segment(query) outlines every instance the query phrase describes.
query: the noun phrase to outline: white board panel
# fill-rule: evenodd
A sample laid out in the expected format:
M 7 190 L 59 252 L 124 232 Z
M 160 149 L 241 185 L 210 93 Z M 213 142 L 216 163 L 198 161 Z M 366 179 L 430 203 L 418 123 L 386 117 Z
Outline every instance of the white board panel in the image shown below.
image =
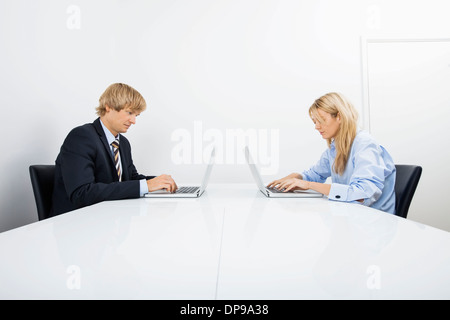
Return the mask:
M 377 40 L 363 39 L 363 61 L 366 104 L 364 110 L 365 125 L 380 143 L 388 149 L 397 164 L 417 164 L 423 167 L 422 176 L 407 218 L 450 231 L 450 200 L 448 184 L 450 179 L 450 39 Z

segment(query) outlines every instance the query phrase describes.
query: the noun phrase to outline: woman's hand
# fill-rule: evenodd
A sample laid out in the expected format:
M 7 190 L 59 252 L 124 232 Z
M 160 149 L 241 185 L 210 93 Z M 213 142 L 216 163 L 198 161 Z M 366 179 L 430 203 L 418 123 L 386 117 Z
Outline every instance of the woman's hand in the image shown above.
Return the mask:
M 300 174 L 296 173 L 291 173 L 291 174 L 281 179 L 275 180 L 268 184 L 267 187 L 268 188 L 274 188 L 280 190 L 282 190 L 282 188 L 280 188 L 280 185 L 285 183 L 287 181 L 293 179 L 298 179 L 296 180 L 302 179 L 302 176 Z
M 290 179 L 286 179 L 278 185 L 277 189 L 282 191 L 285 192 L 297 190 L 306 190 L 310 189 L 310 185 L 309 181 L 301 180 L 303 179 L 293 178 L 288 178 Z

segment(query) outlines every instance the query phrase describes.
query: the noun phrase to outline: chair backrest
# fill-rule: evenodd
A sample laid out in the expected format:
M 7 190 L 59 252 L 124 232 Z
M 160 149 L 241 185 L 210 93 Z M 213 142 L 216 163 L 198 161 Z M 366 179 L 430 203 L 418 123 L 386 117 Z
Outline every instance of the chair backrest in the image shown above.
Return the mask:
M 30 176 L 36 204 L 38 215 L 38 220 L 48 219 L 52 203 L 52 197 L 54 182 L 55 169 L 55 165 L 31 165 L 29 168 Z
M 404 165 L 396 164 L 396 175 L 395 190 L 396 202 L 395 207 L 396 211 L 396 215 L 405 218 L 407 218 L 408 211 L 413 197 L 422 173 L 422 167 L 415 165 Z

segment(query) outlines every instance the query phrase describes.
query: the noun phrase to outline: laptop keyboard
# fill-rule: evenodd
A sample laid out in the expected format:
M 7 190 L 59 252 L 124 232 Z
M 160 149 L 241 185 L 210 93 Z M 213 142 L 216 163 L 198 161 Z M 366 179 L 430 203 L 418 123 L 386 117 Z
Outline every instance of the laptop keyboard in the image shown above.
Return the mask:
M 284 189 L 280 190 L 273 188 L 267 188 L 270 192 L 275 193 L 284 193 L 284 191 L 283 191 Z
M 200 188 L 198 187 L 179 187 L 181 188 L 177 189 L 176 193 L 182 193 L 186 194 L 187 193 L 194 193 Z

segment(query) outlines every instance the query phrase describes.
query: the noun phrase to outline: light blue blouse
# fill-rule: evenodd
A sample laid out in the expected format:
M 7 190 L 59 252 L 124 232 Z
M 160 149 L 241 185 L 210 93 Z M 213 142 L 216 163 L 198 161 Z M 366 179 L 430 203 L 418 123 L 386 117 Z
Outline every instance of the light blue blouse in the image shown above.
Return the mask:
M 369 206 L 390 213 L 395 214 L 395 194 L 394 190 L 396 173 L 395 166 L 392 158 L 387 151 L 372 138 L 370 134 L 365 131 L 361 130 L 357 134 L 352 145 L 348 161 L 344 172 L 342 176 L 333 171 L 332 167 L 336 156 L 336 151 L 334 143 L 323 153 L 318 163 L 313 166 L 308 170 L 301 173 L 304 180 L 324 183 L 327 178 L 331 176 L 331 188 L 328 197 L 331 200 L 360 203 L 355 200 L 364 199 L 363 205 Z

